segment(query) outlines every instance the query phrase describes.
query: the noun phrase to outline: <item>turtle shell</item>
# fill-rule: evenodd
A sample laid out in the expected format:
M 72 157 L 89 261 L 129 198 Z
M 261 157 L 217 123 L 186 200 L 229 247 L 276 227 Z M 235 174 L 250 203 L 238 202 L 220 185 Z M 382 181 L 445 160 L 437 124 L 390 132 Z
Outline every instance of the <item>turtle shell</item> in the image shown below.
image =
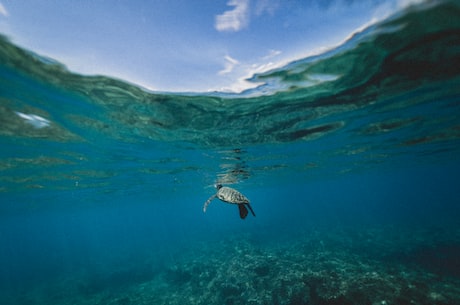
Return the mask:
M 217 197 L 222 201 L 234 204 L 244 204 L 249 203 L 249 199 L 235 189 L 228 187 L 222 187 L 218 190 L 217 195 Z

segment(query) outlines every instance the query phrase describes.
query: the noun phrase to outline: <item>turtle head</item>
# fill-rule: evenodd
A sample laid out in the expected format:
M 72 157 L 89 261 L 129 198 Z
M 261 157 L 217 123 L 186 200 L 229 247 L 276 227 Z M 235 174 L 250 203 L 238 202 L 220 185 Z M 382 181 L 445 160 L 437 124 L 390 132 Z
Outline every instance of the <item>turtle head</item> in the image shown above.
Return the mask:
M 221 187 L 222 189 L 222 184 L 215 184 L 215 187 L 218 191 Z

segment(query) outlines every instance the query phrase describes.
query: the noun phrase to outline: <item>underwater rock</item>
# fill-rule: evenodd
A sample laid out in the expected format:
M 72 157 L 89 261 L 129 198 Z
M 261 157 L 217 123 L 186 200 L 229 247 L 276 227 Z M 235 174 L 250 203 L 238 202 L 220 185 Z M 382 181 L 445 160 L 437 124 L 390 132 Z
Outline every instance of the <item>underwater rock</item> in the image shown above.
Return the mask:
M 254 271 L 257 276 L 267 276 L 270 272 L 270 266 L 266 264 L 262 264 L 264 265 L 259 265 L 254 268 Z
M 229 297 L 236 296 L 240 295 L 242 291 L 240 287 L 234 284 L 229 283 L 225 283 L 221 285 L 220 292 L 223 298 L 225 299 Z

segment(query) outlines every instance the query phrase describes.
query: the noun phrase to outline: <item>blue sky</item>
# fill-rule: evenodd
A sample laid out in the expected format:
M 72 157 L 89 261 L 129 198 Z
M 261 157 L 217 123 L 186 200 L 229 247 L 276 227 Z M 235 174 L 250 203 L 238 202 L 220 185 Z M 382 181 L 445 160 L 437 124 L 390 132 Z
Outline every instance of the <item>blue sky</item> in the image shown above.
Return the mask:
M 196 0 L 0 0 L 0 33 L 6 35 L 15 43 L 39 54 L 58 60 L 67 66 L 71 71 L 84 74 L 102 74 L 126 80 L 152 90 L 163 91 L 240 91 L 252 85 L 243 80 L 255 73 L 278 67 L 290 61 L 321 52 L 339 44 L 357 30 L 378 20 L 414 1 L 404 0 Z

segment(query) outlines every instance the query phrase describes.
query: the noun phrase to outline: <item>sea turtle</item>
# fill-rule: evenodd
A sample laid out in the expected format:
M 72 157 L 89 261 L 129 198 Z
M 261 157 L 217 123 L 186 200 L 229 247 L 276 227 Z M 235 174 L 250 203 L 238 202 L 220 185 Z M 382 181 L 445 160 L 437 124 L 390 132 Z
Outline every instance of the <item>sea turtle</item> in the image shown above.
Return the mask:
M 255 213 L 250 205 L 250 200 L 238 191 L 232 188 L 228 187 L 224 187 L 220 184 L 216 185 L 217 190 L 218 190 L 216 194 L 212 195 L 205 203 L 203 207 L 203 212 L 205 212 L 208 206 L 214 198 L 218 198 L 222 201 L 232 204 L 237 204 L 239 209 L 240 217 L 241 219 L 245 219 L 248 214 L 247 207 L 255 217 Z

